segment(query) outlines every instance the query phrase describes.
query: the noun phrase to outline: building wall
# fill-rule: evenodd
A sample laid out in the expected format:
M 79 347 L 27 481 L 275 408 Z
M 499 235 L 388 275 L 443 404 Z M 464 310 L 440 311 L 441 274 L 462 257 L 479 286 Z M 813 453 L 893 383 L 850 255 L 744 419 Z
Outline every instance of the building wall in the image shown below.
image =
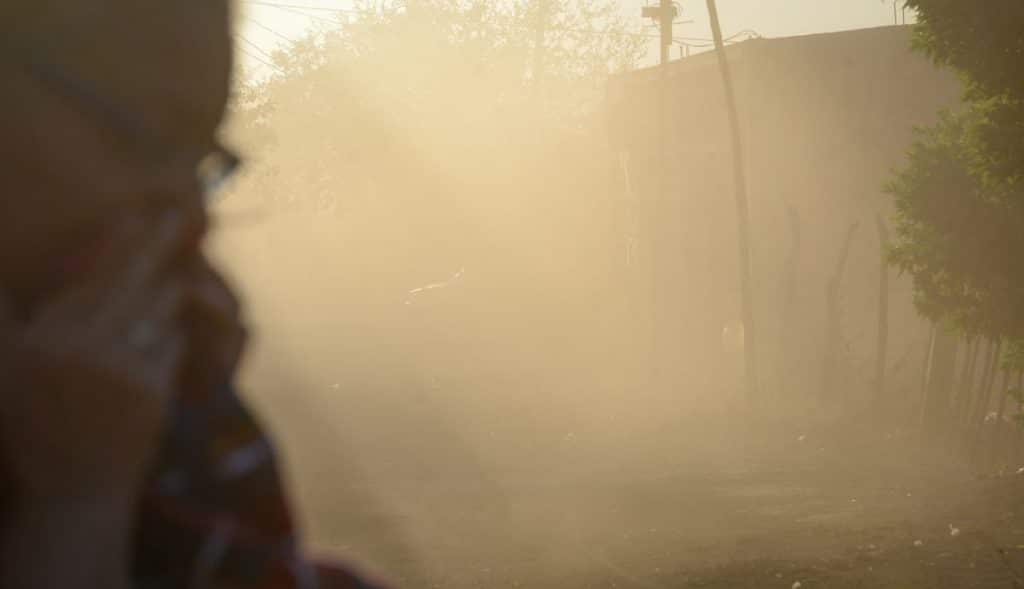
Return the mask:
M 956 79 L 909 50 L 909 30 L 903 26 L 775 40 L 757 40 L 730 47 L 743 133 L 751 217 L 757 329 L 762 351 L 762 379 L 770 390 L 813 392 L 820 384 L 822 352 L 825 341 L 825 286 L 835 270 L 846 233 L 857 223 L 841 290 L 844 390 L 837 394 L 859 395 L 870 386 L 875 346 L 881 252 L 875 216 L 891 214 L 891 202 L 882 187 L 911 142 L 913 126 L 933 123 L 938 109 L 955 106 L 960 92 Z M 705 54 L 670 64 L 667 77 L 667 100 L 660 100 L 661 74 L 656 68 L 622 76 L 610 86 L 612 142 L 630 164 L 635 193 L 654 260 L 636 271 L 649 274 L 641 283 L 653 287 L 660 346 L 674 362 L 676 375 L 709 391 L 734 385 L 738 354 L 720 343 L 722 328 L 739 317 L 735 206 L 726 114 L 715 54 Z M 925 330 L 912 307 L 909 281 L 891 277 L 891 328 L 889 361 L 893 374 L 892 392 L 911 387 L 917 380 Z M 668 134 L 659 134 L 663 107 Z M 799 246 L 795 244 L 794 221 L 798 218 Z M 661 189 L 662 163 L 667 174 Z M 662 141 L 668 156 L 660 157 Z

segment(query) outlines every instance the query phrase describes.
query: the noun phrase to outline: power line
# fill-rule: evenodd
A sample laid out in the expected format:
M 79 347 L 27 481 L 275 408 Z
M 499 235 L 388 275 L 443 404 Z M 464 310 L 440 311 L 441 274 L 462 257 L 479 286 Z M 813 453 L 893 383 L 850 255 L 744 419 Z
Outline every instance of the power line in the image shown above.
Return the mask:
M 300 11 L 303 9 L 311 9 L 311 7 L 299 7 L 296 5 L 289 5 L 270 2 L 266 2 L 255 0 L 248 0 L 249 4 L 270 7 L 283 11 L 291 13 L 310 19 L 330 25 L 333 27 L 343 24 L 340 19 L 333 20 L 314 14 Z M 345 14 L 351 12 L 340 9 L 332 9 L 338 14 Z
M 248 4 L 260 6 L 272 7 L 297 13 L 310 18 L 319 19 L 323 18 L 314 15 L 297 12 L 303 10 L 315 10 L 345 14 L 364 15 L 373 14 L 373 12 L 348 9 L 324 7 L 275 2 L 263 0 L 245 0 Z M 551 31 L 604 36 L 625 36 L 641 38 L 658 38 L 657 35 L 638 33 L 606 31 L 566 28 L 546 28 Z
M 278 72 L 278 73 L 285 74 L 284 70 L 270 62 L 248 51 L 242 47 L 236 48 L 251 59 Z
M 367 11 L 277 2 L 262 0 L 243 0 L 248 4 L 275 8 L 335 26 L 343 23 L 339 20 L 330 20 L 314 14 L 309 14 L 301 11 L 319 11 L 340 14 L 368 15 L 373 13 Z M 604 31 L 589 29 L 546 27 L 548 31 L 607 37 L 628 37 L 655 40 L 662 37 L 658 34 L 622 31 Z M 672 43 L 688 46 L 692 48 L 705 48 L 713 46 L 713 40 L 708 38 L 688 37 L 672 37 Z M 754 38 L 760 38 L 759 34 L 751 29 L 744 29 L 723 40 L 727 43 L 732 42 L 742 36 L 748 36 Z M 295 41 L 250 18 L 250 20 L 262 28 L 291 43 Z M 687 23 L 692 21 L 680 21 Z
M 254 43 L 241 34 L 237 34 L 238 39 L 245 43 L 251 47 L 256 51 L 267 59 L 273 60 L 273 56 L 258 45 Z
M 250 16 L 248 19 L 249 22 L 276 36 L 284 41 L 288 43 L 295 43 L 296 41 L 277 31 L 270 27 L 263 24 Z
M 288 8 L 298 10 L 305 10 L 320 11 L 338 13 L 361 14 L 368 12 L 351 9 L 345 9 L 337 7 L 330 7 L 303 5 L 297 4 L 274 2 L 263 0 L 245 0 L 248 4 L 260 6 L 265 6 L 279 8 Z

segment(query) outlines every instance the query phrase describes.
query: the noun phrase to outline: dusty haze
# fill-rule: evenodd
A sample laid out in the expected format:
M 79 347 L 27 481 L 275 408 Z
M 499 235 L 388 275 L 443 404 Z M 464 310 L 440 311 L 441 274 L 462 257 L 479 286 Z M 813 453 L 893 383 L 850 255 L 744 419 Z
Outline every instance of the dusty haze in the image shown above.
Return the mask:
M 908 51 L 908 32 L 897 28 L 788 40 L 761 39 L 731 46 L 748 157 L 761 380 L 758 399 L 744 398 L 733 191 L 720 79 L 711 53 L 675 62 L 664 90 L 657 69 L 639 70 L 649 46 L 626 35 L 581 35 L 573 29 L 629 30 L 615 5 L 577 1 L 559 9 L 538 61 L 528 13 L 483 6 L 370 19 L 308 40 L 275 57 L 278 74 L 240 85 L 230 135 L 252 158 L 245 175 L 216 207 L 220 229 L 214 249 L 246 294 L 255 337 L 245 376 L 247 395 L 277 433 L 310 545 L 381 570 L 407 587 L 780 587 L 847 586 L 812 567 L 872 579 L 861 553 L 891 551 L 894 579 L 918 578 L 914 541 L 948 542 L 951 513 L 986 521 L 966 498 L 980 495 L 967 462 L 924 450 L 915 425 L 929 349 L 929 325 L 914 312 L 908 281 L 883 268 L 876 219 L 892 214 L 882 186 L 911 139 L 911 125 L 928 123 L 960 96 L 955 80 Z M 873 410 L 879 277 L 889 272 L 890 328 L 885 406 Z M 662 119 L 657 102 L 662 90 L 669 105 Z

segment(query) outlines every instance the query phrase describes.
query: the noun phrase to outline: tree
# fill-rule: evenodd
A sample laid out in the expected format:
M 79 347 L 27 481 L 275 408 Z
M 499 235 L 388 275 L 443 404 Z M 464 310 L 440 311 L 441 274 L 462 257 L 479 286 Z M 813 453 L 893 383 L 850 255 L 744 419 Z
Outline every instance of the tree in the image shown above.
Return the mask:
M 1014 0 L 996 0 L 983 6 L 966 0 L 909 0 L 907 4 L 919 13 L 913 45 L 939 63 L 956 69 L 966 81 L 965 106 L 957 113 L 943 113 L 937 126 L 919 130 L 905 169 L 898 171 L 887 189 L 895 196 L 897 209 L 896 238 L 892 252 L 892 263 L 914 278 L 918 309 L 933 321 L 949 321 L 967 332 L 994 337 L 1019 337 L 1024 331 L 1024 280 L 1016 265 L 1024 247 L 1024 108 L 1024 5 Z
M 971 129 L 978 117 L 975 112 L 958 115 L 944 113 L 936 126 L 917 131 L 917 140 L 910 149 L 906 167 L 898 171 L 887 189 L 895 198 L 897 213 L 895 224 L 896 237 L 890 255 L 891 262 L 914 280 L 916 306 L 924 316 L 935 322 L 949 321 L 967 333 L 996 337 L 1024 335 L 1024 278 L 1017 270 L 1017 258 L 1024 250 L 1024 211 L 1017 191 L 1000 188 L 984 179 Z
M 645 37 L 631 33 L 613 1 L 605 0 L 514 0 L 507 2 L 481 2 L 474 0 L 411 0 L 376 11 L 372 2 L 356 4 L 357 17 L 336 31 L 304 39 L 277 55 L 276 64 L 285 73 L 268 78 L 249 93 L 255 96 L 236 113 L 244 140 L 254 141 L 257 154 L 288 173 L 262 185 L 289 204 L 321 200 L 317 187 L 351 202 L 368 192 L 390 192 L 377 182 L 403 175 L 428 173 L 423 164 L 450 178 L 480 177 L 484 166 L 490 179 L 527 178 L 517 166 L 558 166 L 558 160 L 575 156 L 585 142 L 602 145 L 603 131 L 599 115 L 607 73 L 634 65 L 644 52 Z M 539 6 L 547 4 L 542 48 L 534 47 Z M 538 62 L 544 71 L 541 89 L 532 79 Z
M 518 205 L 528 198 L 559 199 L 597 187 L 581 179 L 604 179 L 602 152 L 604 133 L 600 110 L 607 73 L 633 65 L 643 53 L 644 38 L 630 33 L 614 2 L 606 0 L 549 0 L 543 50 L 543 89 L 532 83 L 535 13 L 542 0 L 487 2 L 463 0 L 411 0 L 376 10 L 369 1 L 356 5 L 358 17 L 338 30 L 304 39 L 277 55 L 276 64 L 285 74 L 275 75 L 249 90 L 249 99 L 235 112 L 239 139 L 258 160 L 253 181 L 240 184 L 238 193 L 265 206 L 359 209 L 371 200 L 408 208 L 422 219 L 458 215 L 451 208 L 480 208 L 483 194 L 491 194 L 494 213 L 511 206 L 515 215 L 532 214 Z M 551 200 L 533 210 L 556 208 Z
M 916 29 L 914 45 L 939 63 L 953 68 L 962 74 L 967 84 L 966 100 L 985 113 L 978 127 L 978 147 L 983 150 L 987 171 L 1000 178 L 1017 182 L 1024 176 L 1024 4 L 1016 0 L 992 0 L 981 3 L 971 0 L 908 0 L 907 5 L 917 11 L 919 24 Z
M 234 113 L 235 137 L 255 161 L 223 206 L 274 212 L 301 225 L 284 232 L 267 255 L 286 256 L 291 251 L 317 252 L 323 256 L 294 256 L 262 264 L 275 270 L 266 282 L 308 284 L 316 276 L 316 296 L 335 313 L 377 313 L 399 316 L 408 289 L 445 280 L 465 267 L 459 293 L 475 289 L 473 302 L 452 311 L 450 331 L 492 329 L 526 330 L 526 326 L 584 334 L 599 327 L 585 312 L 611 290 L 603 265 L 608 260 L 608 146 L 603 104 L 608 73 L 634 65 L 645 52 L 646 36 L 631 31 L 612 0 L 512 0 L 496 2 L 461 0 L 411 0 L 379 9 L 368 2 L 356 5 L 356 17 L 335 31 L 309 36 L 276 55 L 277 73 L 247 88 Z M 537 35 L 538 8 L 544 3 L 543 35 Z M 516 341 L 513 337 L 494 336 L 490 341 Z M 477 308 L 488 322 L 472 320 Z M 539 61 L 544 75 L 534 76 Z
M 935 126 L 918 130 L 905 166 L 897 172 L 886 189 L 896 198 L 896 237 L 890 250 L 890 261 L 914 280 L 916 308 L 934 323 L 953 326 L 972 339 L 980 336 L 988 340 L 995 353 L 982 370 L 981 384 L 971 400 L 972 360 L 966 377 L 960 378 L 968 389 L 961 394 L 968 417 L 964 422 L 974 442 L 987 414 L 998 352 L 1006 342 L 1019 342 L 1024 335 L 1024 276 L 1019 270 L 1019 260 L 1024 251 L 1024 23 L 1024 5 L 1016 0 L 996 0 L 982 4 L 965 0 L 908 0 L 907 5 L 919 13 L 913 45 L 937 63 L 957 70 L 965 82 L 964 106 L 955 113 L 944 112 Z

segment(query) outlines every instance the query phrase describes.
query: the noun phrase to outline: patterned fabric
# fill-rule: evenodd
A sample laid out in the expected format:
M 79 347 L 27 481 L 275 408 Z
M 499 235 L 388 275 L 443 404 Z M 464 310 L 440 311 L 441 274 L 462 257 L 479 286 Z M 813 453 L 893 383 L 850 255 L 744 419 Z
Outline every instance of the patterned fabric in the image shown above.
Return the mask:
M 175 413 L 172 426 L 142 506 L 137 535 L 134 576 L 138 589 L 220 588 L 257 589 L 335 589 L 376 587 L 341 567 L 313 566 L 299 556 L 291 517 L 275 463 L 272 445 L 228 385 L 206 398 L 183 399 Z

